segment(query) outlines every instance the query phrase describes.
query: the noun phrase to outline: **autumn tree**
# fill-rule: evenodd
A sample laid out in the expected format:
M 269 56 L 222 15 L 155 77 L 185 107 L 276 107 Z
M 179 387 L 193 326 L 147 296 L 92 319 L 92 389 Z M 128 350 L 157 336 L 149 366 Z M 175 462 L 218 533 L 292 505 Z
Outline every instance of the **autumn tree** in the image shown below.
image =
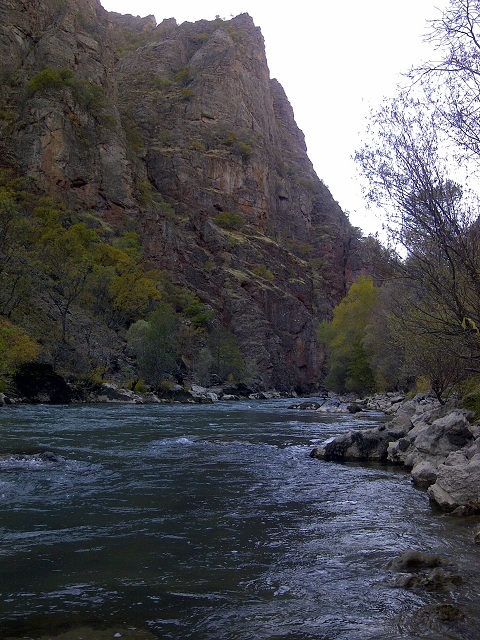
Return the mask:
M 58 312 L 60 319 L 60 331 L 59 342 L 61 346 L 67 342 L 67 324 L 70 310 L 73 305 L 87 289 L 89 279 L 93 271 L 93 246 L 99 240 L 94 231 L 90 230 L 83 224 L 74 225 L 66 229 L 60 223 L 46 228 L 41 236 L 38 246 L 39 253 L 37 259 L 36 270 L 45 292 Z
M 160 293 L 156 285 L 156 274 L 147 271 L 141 261 L 141 257 L 135 241 L 130 234 L 128 238 L 123 237 L 116 247 L 103 242 L 97 244 L 94 255 L 94 261 L 89 298 L 95 312 L 102 317 L 113 327 L 123 326 L 127 323 L 143 317 L 152 309 L 152 303 L 160 298 Z
M 320 340 L 325 344 L 328 357 L 328 372 L 325 379 L 326 387 L 338 392 L 353 391 L 359 393 L 371 391 L 375 384 L 374 375 L 364 343 L 366 329 L 371 317 L 377 295 L 377 290 L 370 277 L 361 276 L 351 286 L 346 296 L 333 310 L 333 317 L 331 321 L 322 321 L 318 333 Z
M 401 259 L 397 276 L 395 314 L 399 317 L 405 337 L 405 354 L 412 370 L 426 374 L 439 397 L 458 381 L 480 368 L 480 236 L 478 197 L 471 188 L 477 181 L 473 177 L 478 169 L 480 156 L 480 41 L 479 37 L 480 5 L 472 0 L 451 0 L 440 18 L 431 21 L 427 37 L 436 47 L 436 61 L 423 63 L 408 74 L 409 82 L 393 99 L 386 101 L 372 116 L 368 132 L 368 142 L 355 155 L 368 184 L 367 193 L 371 201 L 385 212 L 387 226 L 400 249 Z
M 40 347 L 24 330 L 5 319 L 0 318 L 0 390 L 2 390 L 5 383 L 5 378 L 15 373 L 22 364 L 33 361 L 38 357 L 41 351 Z
M 464 350 L 464 335 L 453 336 L 445 335 L 442 325 L 436 325 L 431 312 L 429 322 L 425 322 L 424 314 L 418 312 L 420 292 L 407 280 L 399 278 L 384 284 L 380 289 L 372 315 L 366 328 L 364 344 L 370 363 L 375 374 L 375 383 L 377 390 L 403 390 L 416 387 L 421 388 L 427 383 L 440 401 L 450 394 L 466 376 L 465 361 L 459 356 Z

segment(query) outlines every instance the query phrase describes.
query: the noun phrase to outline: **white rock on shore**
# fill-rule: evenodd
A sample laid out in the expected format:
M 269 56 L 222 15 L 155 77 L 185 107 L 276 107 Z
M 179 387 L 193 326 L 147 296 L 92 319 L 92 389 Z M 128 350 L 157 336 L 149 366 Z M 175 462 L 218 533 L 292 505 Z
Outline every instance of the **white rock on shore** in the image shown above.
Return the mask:
M 394 416 L 391 421 L 373 428 L 353 430 L 330 439 L 311 453 L 311 457 L 334 461 L 375 460 L 387 463 L 401 464 L 411 471 L 412 482 L 427 489 L 430 500 L 442 509 L 462 514 L 480 512 L 480 437 L 478 424 L 472 423 L 472 414 L 459 408 L 453 400 L 443 405 L 431 394 L 419 394 L 413 400 L 393 402 L 387 398 L 382 404 L 377 396 L 373 403 L 367 401 L 366 406 L 377 408 L 383 404 Z

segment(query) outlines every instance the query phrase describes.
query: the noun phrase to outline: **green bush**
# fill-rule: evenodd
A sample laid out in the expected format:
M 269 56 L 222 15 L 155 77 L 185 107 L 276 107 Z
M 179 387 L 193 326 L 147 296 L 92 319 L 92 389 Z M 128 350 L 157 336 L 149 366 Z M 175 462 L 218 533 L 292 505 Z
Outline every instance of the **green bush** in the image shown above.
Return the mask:
M 181 90 L 181 95 L 183 99 L 187 101 L 191 99 L 192 99 L 195 94 L 196 93 L 192 90 L 187 88 L 185 88 Z
M 238 30 L 235 29 L 231 24 L 227 24 L 226 27 L 227 30 L 235 42 L 241 40 L 241 36 Z
M 21 328 L 15 325 L 5 318 L 0 318 L 0 381 L 5 376 L 15 373 L 22 364 L 36 360 L 40 353 L 40 346 Z
M 213 260 L 209 260 L 205 262 L 203 267 L 205 271 L 209 272 L 213 272 L 215 269 L 215 263 Z
M 241 156 L 245 161 L 252 155 L 253 151 L 252 145 L 246 142 L 242 141 L 237 141 L 233 146 L 233 152 L 237 155 Z
M 139 379 L 135 384 L 132 390 L 136 393 L 146 393 L 150 390 L 149 389 L 148 385 L 141 379 Z
M 184 86 L 185 86 L 191 81 L 190 70 L 189 65 L 185 66 L 176 73 L 174 77 L 176 82 Z
M 164 379 L 166 380 L 161 380 L 158 386 L 159 390 L 160 390 L 164 392 L 169 392 L 173 391 L 176 385 L 175 382 L 171 381 L 172 380 Z
M 97 114 L 109 106 L 108 100 L 104 90 L 100 85 L 81 80 L 73 83 L 73 86 L 75 97 L 78 102 L 84 109 L 93 113 Z
M 98 387 L 105 382 L 105 377 L 104 379 L 105 371 L 104 367 L 96 367 L 87 372 L 83 377 L 84 381 L 90 386 Z
M 107 114 L 101 113 L 109 106 L 109 102 L 102 86 L 85 80 L 77 80 L 74 76 L 74 72 L 68 68 L 57 69 L 47 66 L 32 78 L 27 84 L 28 91 L 32 94 L 39 92 L 46 92 L 59 89 L 66 86 L 71 88 L 73 94 L 76 100 L 81 107 L 98 118 L 102 118 L 102 123 L 110 128 L 114 128 L 116 121 L 114 117 Z
M 220 227 L 224 229 L 231 230 L 241 230 L 244 224 L 242 216 L 240 214 L 231 212 L 220 212 L 214 216 L 214 222 Z
M 476 376 L 467 381 L 463 386 L 463 390 L 462 403 L 464 408 L 474 413 L 476 421 L 480 418 L 480 377 Z
M 74 75 L 72 70 L 67 68 L 55 69 L 50 66 L 47 66 L 27 82 L 27 87 L 30 93 L 43 92 L 60 88 L 63 86 L 68 86 L 72 84 L 73 75 Z
M 197 43 L 200 44 L 205 42 L 209 39 L 210 35 L 209 33 L 204 32 L 202 33 L 196 34 L 191 36 L 190 39 L 193 43 Z
M 307 258 L 309 256 L 313 253 L 313 246 L 306 242 L 301 242 L 292 240 L 287 242 L 287 246 L 290 251 L 295 254 L 303 258 Z
M 144 144 L 141 131 L 127 116 L 123 120 L 123 127 L 126 137 L 128 151 L 135 153 L 144 150 Z
M 152 205 L 154 200 L 153 193 L 153 188 L 150 182 L 148 180 L 137 183 L 136 188 L 136 194 L 137 200 L 139 204 L 142 208 L 146 208 Z
M 238 138 L 238 134 L 233 130 L 228 130 L 225 134 L 225 136 L 222 141 L 222 143 L 228 146 L 232 145 L 237 142 Z
M 163 91 L 171 88 L 173 83 L 171 79 L 165 77 L 155 76 L 153 80 L 153 84 L 155 88 L 160 90 Z
M 158 143 L 165 147 L 172 147 L 174 142 L 172 132 L 168 129 L 160 129 L 157 134 L 157 139 Z
M 264 265 L 261 265 L 257 267 L 252 269 L 252 273 L 262 278 L 271 282 L 275 279 L 275 277 L 273 273 Z
M 168 219 L 173 221 L 177 219 L 177 215 L 174 207 L 169 203 L 163 200 L 162 201 L 158 207 L 159 211 Z
M 253 148 L 248 136 L 243 132 L 240 134 L 233 130 L 227 130 L 221 142 L 225 145 L 231 148 L 232 153 L 240 156 L 246 160 L 253 154 Z
M 192 149 L 196 151 L 202 152 L 206 151 L 206 148 L 203 142 L 196 140 L 192 142 L 190 146 L 191 148 Z

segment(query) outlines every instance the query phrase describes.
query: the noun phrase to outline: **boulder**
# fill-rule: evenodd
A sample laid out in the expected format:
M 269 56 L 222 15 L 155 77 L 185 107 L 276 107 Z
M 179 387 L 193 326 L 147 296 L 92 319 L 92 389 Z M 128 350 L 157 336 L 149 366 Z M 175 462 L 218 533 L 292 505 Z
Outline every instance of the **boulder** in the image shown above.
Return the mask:
M 472 413 L 457 408 L 455 398 L 442 406 L 431 394 L 422 394 L 399 405 L 391 421 L 370 429 L 354 430 L 329 439 L 309 453 L 311 457 L 332 461 L 363 461 L 372 460 L 401 464 L 410 469 L 413 483 L 427 489 L 432 504 L 457 516 L 461 516 L 480 512 L 480 430 L 478 425 L 470 423 Z M 341 402 L 337 399 L 328 399 L 334 406 L 339 407 Z
M 457 622 L 465 619 L 465 615 L 457 605 L 449 603 L 434 605 L 425 608 L 422 612 L 422 618 L 428 621 L 429 626 L 431 626 L 431 620 L 437 620 L 441 622 Z
M 311 452 L 310 456 L 329 461 L 343 461 L 368 460 L 387 461 L 388 446 L 390 441 L 404 434 L 404 428 L 392 423 L 389 425 L 382 425 L 369 429 L 357 430 L 353 430 L 328 440 Z
M 320 402 L 312 401 L 305 401 L 307 402 L 296 403 L 290 406 L 289 409 L 302 410 L 317 410 L 320 408 L 321 404 Z
M 452 572 L 444 570 L 438 567 L 423 573 L 405 574 L 397 576 L 395 582 L 395 586 L 410 589 L 424 589 L 428 591 L 439 591 L 437 592 L 450 591 L 460 585 L 463 581 L 461 576 Z
M 237 397 L 248 398 L 255 391 L 250 387 L 243 383 L 239 383 L 234 385 L 223 387 L 223 394 Z
M 442 509 L 448 511 L 453 511 L 462 506 L 467 514 L 480 511 L 480 454 L 476 454 L 470 459 L 465 451 L 455 451 L 448 456 L 445 462 L 438 467 L 436 481 L 428 489 L 428 494 L 432 502 Z
M 362 407 L 359 404 L 355 403 L 351 403 L 347 405 L 347 411 L 352 414 L 358 413 L 363 411 Z
M 405 396 L 401 394 L 390 394 L 377 394 L 366 399 L 365 407 L 370 410 L 381 411 L 385 413 L 395 413 L 405 399 Z
M 352 405 L 352 403 L 339 397 L 330 397 L 315 410 L 322 413 L 349 413 L 349 409 L 348 407 Z
M 311 457 L 332 461 L 341 461 L 372 460 L 386 462 L 390 443 L 404 437 L 412 427 L 411 421 L 408 417 L 400 415 L 391 421 L 372 428 L 353 430 L 327 440 L 311 452 Z
M 190 389 L 189 394 L 192 400 L 197 403 L 212 403 L 218 401 L 218 395 L 204 387 L 200 386 L 201 385 L 192 384 Z
M 413 467 L 411 471 L 411 479 L 414 484 L 420 487 L 427 488 L 435 482 L 437 477 L 437 467 L 431 460 L 419 460 Z
M 160 403 L 160 401 L 159 396 L 152 392 L 141 393 L 141 398 L 144 404 L 155 404 Z
M 102 383 L 96 397 L 96 401 L 101 402 L 114 402 L 137 403 L 142 403 L 142 399 L 141 396 L 133 392 L 133 391 L 118 387 L 115 383 Z
M 443 563 L 442 559 L 440 556 L 417 550 L 407 549 L 391 561 L 387 566 L 388 569 L 399 571 L 407 571 L 409 572 L 440 567 Z
M 473 437 L 470 425 L 467 418 L 468 413 L 457 409 L 452 411 L 440 406 L 422 413 L 417 410 L 410 419 L 413 426 L 409 431 L 405 439 L 393 442 L 389 446 L 387 460 L 397 463 L 402 463 L 406 466 L 412 468 L 420 462 L 429 461 L 433 469 L 443 462 L 450 453 L 472 443 Z
M 461 576 L 451 571 L 441 568 L 446 563 L 440 556 L 417 550 L 408 549 L 390 562 L 387 567 L 389 569 L 399 573 L 395 580 L 395 586 L 410 589 L 424 589 L 430 591 L 442 591 L 451 590 L 463 582 Z

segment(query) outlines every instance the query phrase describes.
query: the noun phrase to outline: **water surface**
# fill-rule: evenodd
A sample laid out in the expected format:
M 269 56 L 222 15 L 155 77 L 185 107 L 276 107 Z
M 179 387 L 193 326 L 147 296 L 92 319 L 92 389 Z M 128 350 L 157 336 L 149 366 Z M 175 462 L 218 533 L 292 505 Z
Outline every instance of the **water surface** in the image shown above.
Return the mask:
M 432 513 L 425 493 L 412 488 L 408 474 L 394 467 L 331 464 L 309 458 L 310 449 L 328 437 L 356 425 L 369 426 L 384 418 L 378 415 L 326 416 L 289 409 L 289 399 L 204 405 L 141 405 L 15 406 L 0 409 L 2 451 L 52 451 L 64 457 L 65 464 L 4 463 L 0 468 L 0 587 L 1 637 L 53 637 L 66 629 L 81 627 L 144 631 L 164 640 L 176 639 L 289 640 L 445 640 L 478 639 L 479 549 L 472 542 L 473 521 Z M 441 594 L 395 588 L 387 565 L 390 560 L 408 547 L 444 555 L 466 579 L 456 591 Z M 442 622 L 432 613 L 439 604 L 457 604 L 467 616 L 466 621 Z

